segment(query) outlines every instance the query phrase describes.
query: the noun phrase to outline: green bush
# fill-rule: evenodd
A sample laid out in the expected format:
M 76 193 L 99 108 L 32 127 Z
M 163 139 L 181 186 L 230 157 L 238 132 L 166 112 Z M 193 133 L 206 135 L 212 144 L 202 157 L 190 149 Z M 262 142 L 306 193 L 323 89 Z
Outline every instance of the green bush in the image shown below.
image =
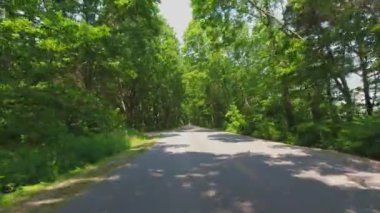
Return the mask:
M 245 128 L 247 123 L 245 119 L 243 113 L 242 115 L 236 105 L 231 105 L 228 111 L 225 116 L 226 120 L 226 130 L 233 133 L 240 133 Z
M 31 149 L 24 146 L 25 147 L 20 147 L 15 151 L 2 151 L 3 155 L 0 156 L 2 163 L 0 167 L 2 173 L 0 174 L 4 177 L 0 181 L 0 186 L 6 186 L 10 185 L 19 186 L 19 185 L 35 183 L 42 181 L 48 181 L 53 180 L 56 174 L 52 166 L 53 162 L 51 158 L 50 154 L 46 148 Z M 4 187 L 2 191 L 8 191 Z
M 281 140 L 282 138 L 282 132 L 281 132 L 279 127 L 277 126 L 275 122 L 271 121 L 268 119 L 264 119 L 262 120 L 254 123 L 254 128 L 253 135 L 260 138 L 272 140 Z
M 50 87 L 48 88 L 40 86 L 41 87 L 23 88 L 14 88 L 1 91 L 0 110 L 0 135 L 2 145 L 7 146 L 16 146 L 21 143 L 25 143 L 36 146 L 48 143 L 55 143 L 60 136 L 70 134 L 79 135 L 89 135 L 93 133 L 108 132 L 121 126 L 121 121 L 117 111 L 110 108 L 100 102 L 100 100 L 90 93 L 77 89 L 64 89 L 57 87 Z
M 120 131 L 104 134 L 99 134 L 91 136 L 80 136 L 68 135 L 60 137 L 56 143 L 31 148 L 25 144 L 12 151 L 4 149 L 0 150 L 0 186 L 3 192 L 9 192 L 15 189 L 17 186 L 55 180 L 59 175 L 64 174 L 70 171 L 98 161 L 104 158 L 123 151 L 129 149 L 129 142 L 126 132 Z
M 324 121 L 326 122 L 313 123 L 315 122 L 300 123 L 296 128 L 296 135 L 295 144 L 303 146 L 314 147 L 329 149 L 334 148 L 334 142 L 340 129 L 340 124 L 334 123 L 330 121 Z
M 377 159 L 380 159 L 380 112 L 378 112 L 371 117 L 362 118 L 344 126 L 340 132 L 339 137 L 335 143 L 336 149 L 347 152 Z
M 97 135 L 93 137 L 76 137 L 72 135 L 63 137 L 58 144 L 56 158 L 57 165 L 60 173 L 64 173 L 76 167 L 79 167 L 89 163 L 94 163 L 100 159 L 105 157 L 110 156 L 121 151 L 129 148 L 129 144 L 126 137 L 126 133 L 122 132 L 117 132 L 110 134 L 103 134 Z
M 127 149 L 128 145 L 124 132 L 114 132 L 122 125 L 117 110 L 113 110 L 98 99 L 94 94 L 75 87 L 70 89 L 53 86 L 38 85 L 33 87 L 0 87 L 0 186 L 4 192 L 9 192 L 21 185 L 37 183 L 43 181 L 52 181 L 59 175 L 90 163 L 94 163 L 103 158 Z
M 275 141 L 281 140 L 285 138 L 284 133 L 284 128 L 281 127 L 281 123 L 274 120 L 270 118 L 262 116 L 263 115 L 255 114 L 257 115 L 251 117 L 247 123 L 243 131 L 244 134 L 264 139 L 273 140 L 277 140 Z

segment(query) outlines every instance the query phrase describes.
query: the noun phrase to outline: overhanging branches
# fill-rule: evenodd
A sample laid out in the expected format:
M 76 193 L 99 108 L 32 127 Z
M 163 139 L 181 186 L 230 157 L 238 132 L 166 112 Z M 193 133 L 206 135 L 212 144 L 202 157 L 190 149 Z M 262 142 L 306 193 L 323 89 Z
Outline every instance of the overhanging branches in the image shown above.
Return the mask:
M 258 6 L 256 2 L 253 1 L 255 0 L 247 0 L 250 5 L 257 10 L 262 14 L 270 18 L 276 22 L 280 25 L 282 30 L 285 34 L 290 35 L 302 40 L 305 40 L 299 33 L 295 31 L 288 28 L 283 22 L 273 15 L 268 11 Z

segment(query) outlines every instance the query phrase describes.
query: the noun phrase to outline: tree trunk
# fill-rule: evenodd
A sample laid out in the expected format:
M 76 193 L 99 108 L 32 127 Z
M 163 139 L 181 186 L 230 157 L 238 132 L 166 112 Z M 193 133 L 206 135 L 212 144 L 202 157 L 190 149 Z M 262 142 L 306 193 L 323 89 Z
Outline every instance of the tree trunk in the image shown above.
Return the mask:
M 314 88 L 314 90 L 312 94 L 311 99 L 310 105 L 312 117 L 314 122 L 317 123 L 321 121 L 322 119 L 322 112 L 320 108 L 321 98 L 321 90 L 318 88 Z
M 348 85 L 346 78 L 341 76 L 342 77 L 336 78 L 334 78 L 335 83 L 339 91 L 342 93 L 344 100 L 346 103 L 348 109 L 347 112 L 347 118 L 350 122 L 352 120 L 354 113 L 354 102 L 353 102 L 349 86 Z
M 291 131 L 295 125 L 295 121 L 293 111 L 293 107 L 290 98 L 289 86 L 288 85 L 285 81 L 283 81 L 282 98 L 284 108 L 285 112 L 285 116 L 288 128 Z
M 334 103 L 334 98 L 332 92 L 332 86 L 330 81 L 329 81 L 326 88 L 327 98 L 328 96 L 329 108 L 330 116 L 333 120 L 334 122 L 338 122 L 339 120 L 338 111 L 337 113 L 336 107 Z
M 338 76 L 333 78 L 337 87 L 342 94 L 345 101 L 348 109 L 347 112 L 347 118 L 350 122 L 352 120 L 353 116 L 354 109 L 353 102 L 349 86 L 345 77 L 346 76 L 342 76 L 342 74 L 338 74 Z M 328 55 L 332 63 L 332 64 L 336 64 L 334 55 L 332 50 L 330 46 L 328 48 L 327 46 Z
M 373 106 L 372 99 L 370 93 L 370 87 L 369 76 L 369 72 L 367 68 L 367 62 L 365 58 L 360 53 L 359 57 L 360 61 L 360 67 L 362 72 L 363 90 L 364 93 L 366 110 L 368 115 L 372 115 L 373 113 Z

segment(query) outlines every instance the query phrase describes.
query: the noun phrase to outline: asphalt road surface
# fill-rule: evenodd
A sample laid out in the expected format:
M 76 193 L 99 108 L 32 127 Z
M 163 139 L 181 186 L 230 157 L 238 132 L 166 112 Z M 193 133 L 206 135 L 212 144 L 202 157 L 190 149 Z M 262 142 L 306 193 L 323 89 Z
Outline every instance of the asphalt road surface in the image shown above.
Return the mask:
M 194 213 L 202 212 L 240 213 L 282 213 L 286 212 L 295 213 L 320 213 L 329 212 L 333 213 L 348 212 L 380 212 L 380 163 L 333 152 L 289 146 L 288 145 L 194 127 L 189 127 L 181 130 L 160 133 L 159 141 L 152 149 L 141 156 L 129 165 L 116 171 L 105 181 L 94 185 L 86 192 L 64 205 L 58 212 L 65 213 Z

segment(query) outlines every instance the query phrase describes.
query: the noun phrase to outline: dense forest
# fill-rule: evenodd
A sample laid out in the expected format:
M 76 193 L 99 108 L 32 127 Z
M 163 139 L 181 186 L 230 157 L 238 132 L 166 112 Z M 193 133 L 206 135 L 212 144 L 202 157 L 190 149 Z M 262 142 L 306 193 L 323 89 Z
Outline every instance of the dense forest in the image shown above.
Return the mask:
M 193 20 L 189 25 L 182 44 L 177 40 L 173 31 L 159 13 L 159 2 L 135 0 L 30 0 L 26 1 L 0 1 L 0 186 L 3 192 L 13 191 L 17 186 L 55 180 L 59 175 L 127 149 L 126 130 L 150 131 L 173 128 L 188 123 L 299 145 L 332 149 L 380 159 L 380 113 L 379 109 L 380 75 L 380 3 L 376 0 L 230 0 L 208 1 L 192 0 Z

